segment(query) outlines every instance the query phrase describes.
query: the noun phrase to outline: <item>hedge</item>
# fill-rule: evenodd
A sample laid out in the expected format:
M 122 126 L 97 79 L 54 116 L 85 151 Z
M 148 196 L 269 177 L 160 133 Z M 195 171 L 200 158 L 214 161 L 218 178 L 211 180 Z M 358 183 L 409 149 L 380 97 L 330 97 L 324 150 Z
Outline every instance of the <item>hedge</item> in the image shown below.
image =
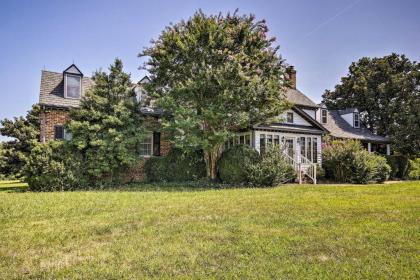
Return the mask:
M 199 151 L 187 154 L 178 149 L 172 148 L 168 155 L 160 157 L 153 157 L 147 160 L 145 164 L 145 171 L 148 182 L 175 182 L 192 181 L 197 180 L 206 176 L 206 166 L 203 157 L 203 153 Z

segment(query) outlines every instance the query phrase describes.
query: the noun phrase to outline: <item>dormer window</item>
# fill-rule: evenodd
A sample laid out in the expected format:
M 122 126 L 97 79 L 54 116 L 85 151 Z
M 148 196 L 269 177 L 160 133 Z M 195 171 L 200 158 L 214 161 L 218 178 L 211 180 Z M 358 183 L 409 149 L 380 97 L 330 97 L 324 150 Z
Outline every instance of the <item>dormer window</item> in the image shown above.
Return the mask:
M 326 124 L 327 122 L 327 110 L 325 109 L 321 109 L 321 120 L 322 124 Z
M 83 79 L 79 76 L 67 74 L 66 73 L 64 77 L 65 93 L 65 98 L 78 99 L 80 99 L 81 93 L 81 79 Z
M 64 83 L 64 96 L 65 98 L 74 99 L 80 99 L 82 92 L 81 94 L 82 86 L 82 79 L 83 75 L 76 65 L 73 64 L 67 68 L 63 73 Z
M 354 113 L 354 127 L 356 128 L 360 128 L 360 124 L 359 113 Z

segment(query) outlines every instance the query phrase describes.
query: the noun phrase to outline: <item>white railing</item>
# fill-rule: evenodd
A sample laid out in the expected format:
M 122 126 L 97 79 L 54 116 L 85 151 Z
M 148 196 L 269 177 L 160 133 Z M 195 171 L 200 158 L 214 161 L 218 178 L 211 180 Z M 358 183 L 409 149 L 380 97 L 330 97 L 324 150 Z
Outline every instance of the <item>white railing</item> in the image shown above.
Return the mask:
M 301 154 L 300 156 L 300 170 L 305 174 L 312 180 L 315 185 L 316 183 L 316 172 L 317 164 L 314 163 Z
M 300 159 L 296 160 L 287 153 L 287 149 L 282 149 L 286 162 L 291 165 L 298 174 L 299 185 L 300 184 L 302 183 L 302 177 L 306 175 L 307 176 L 312 180 L 313 184 L 317 183 L 316 175 L 317 169 L 316 171 L 317 165 L 304 156 L 299 154 L 298 158 Z

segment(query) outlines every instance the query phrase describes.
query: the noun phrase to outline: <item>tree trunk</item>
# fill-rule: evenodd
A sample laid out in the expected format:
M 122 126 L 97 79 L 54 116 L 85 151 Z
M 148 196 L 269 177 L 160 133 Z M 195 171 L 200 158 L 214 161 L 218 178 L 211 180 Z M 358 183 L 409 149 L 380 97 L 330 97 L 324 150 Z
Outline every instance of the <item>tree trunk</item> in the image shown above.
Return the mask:
M 206 165 L 207 174 L 207 178 L 212 180 L 213 181 L 217 180 L 217 162 L 219 158 L 220 154 L 220 147 L 222 147 L 218 145 L 211 150 L 209 151 L 204 151 L 204 157 Z

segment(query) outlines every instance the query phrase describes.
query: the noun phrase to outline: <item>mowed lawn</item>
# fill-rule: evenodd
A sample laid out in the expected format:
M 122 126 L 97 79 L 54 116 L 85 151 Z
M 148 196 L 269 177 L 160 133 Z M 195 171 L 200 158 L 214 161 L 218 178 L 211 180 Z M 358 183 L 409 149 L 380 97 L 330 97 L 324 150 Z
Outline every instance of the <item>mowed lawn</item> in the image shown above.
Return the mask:
M 393 184 L 360 186 L 306 185 L 291 185 L 273 188 L 212 190 L 161 190 L 89 191 L 54 193 L 16 192 L 23 185 L 0 187 L 0 279 L 46 278 L 96 279 L 173 278 L 312 279 L 420 279 L 420 181 Z

